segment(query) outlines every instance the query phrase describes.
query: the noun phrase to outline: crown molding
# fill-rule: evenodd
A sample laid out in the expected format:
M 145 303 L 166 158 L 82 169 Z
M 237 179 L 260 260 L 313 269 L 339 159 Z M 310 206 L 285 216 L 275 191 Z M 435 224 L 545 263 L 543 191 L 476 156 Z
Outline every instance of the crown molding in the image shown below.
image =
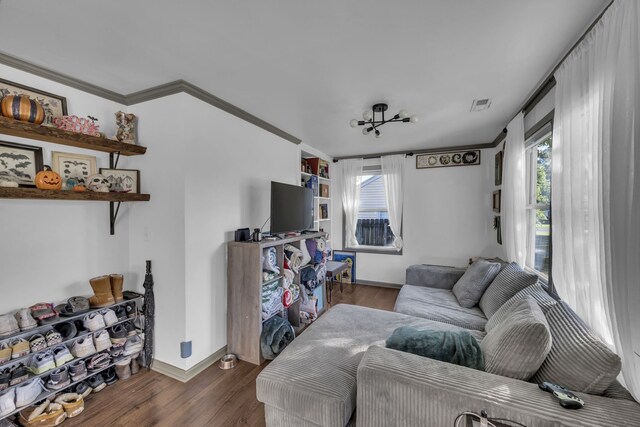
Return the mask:
M 23 60 L 0 51 L 0 63 L 65 85 L 124 105 L 129 106 L 161 98 L 179 93 L 185 93 L 267 131 L 295 144 L 303 142 L 298 138 L 234 105 L 184 80 L 179 80 L 125 95 L 117 93 L 87 82 Z

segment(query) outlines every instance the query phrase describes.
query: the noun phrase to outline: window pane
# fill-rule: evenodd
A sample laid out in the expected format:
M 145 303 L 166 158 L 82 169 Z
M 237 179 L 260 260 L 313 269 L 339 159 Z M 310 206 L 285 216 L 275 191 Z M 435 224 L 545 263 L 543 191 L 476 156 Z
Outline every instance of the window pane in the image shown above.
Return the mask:
M 548 134 L 537 146 L 536 196 L 536 204 L 549 205 L 551 193 L 551 134 Z
M 390 228 L 388 219 L 358 219 L 356 230 L 356 238 L 359 245 L 376 246 L 388 246 L 392 244 L 394 237 L 394 235 Z
M 549 209 L 535 209 L 535 246 L 534 269 L 548 275 L 549 271 L 549 258 L 551 213 Z

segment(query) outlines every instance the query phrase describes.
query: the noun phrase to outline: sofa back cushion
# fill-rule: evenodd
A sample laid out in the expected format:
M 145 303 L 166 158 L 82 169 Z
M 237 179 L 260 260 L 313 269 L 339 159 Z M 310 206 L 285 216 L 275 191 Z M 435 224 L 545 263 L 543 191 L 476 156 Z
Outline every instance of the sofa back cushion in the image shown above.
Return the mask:
M 500 323 L 491 330 L 482 341 L 480 345 L 483 352 L 485 363 L 485 371 L 495 374 L 522 380 L 527 380 L 535 374 L 545 360 L 552 346 L 552 340 L 548 324 L 544 314 L 534 299 L 530 297 L 525 297 L 511 306 Z
M 533 381 L 540 383 L 546 381 L 558 384 L 574 391 L 600 395 L 610 386 L 621 370 L 621 361 L 619 356 L 614 353 L 603 343 L 599 339 L 587 324 L 562 301 L 560 301 L 549 309 L 546 315 L 553 341 L 551 349 L 546 359 L 536 374 L 532 377 Z
M 543 313 L 546 313 L 552 306 L 556 304 L 556 301 L 544 288 L 539 282 L 527 287 L 517 293 L 506 302 L 494 313 L 485 325 L 485 331 L 488 332 L 503 321 L 506 316 L 510 311 L 511 307 L 518 302 L 527 297 L 533 298 L 541 309 Z
M 458 301 L 461 306 L 467 308 L 471 308 L 477 305 L 486 289 L 495 278 L 500 271 L 501 267 L 500 263 L 496 263 L 481 259 L 477 259 L 474 263 L 469 266 L 462 277 L 457 281 L 452 290 Z
M 487 318 L 491 318 L 496 311 L 507 301 L 517 293 L 523 289 L 536 283 L 538 279 L 538 275 L 526 273 L 517 263 L 512 262 L 501 270 L 494 280 L 487 289 L 480 300 L 479 305 Z

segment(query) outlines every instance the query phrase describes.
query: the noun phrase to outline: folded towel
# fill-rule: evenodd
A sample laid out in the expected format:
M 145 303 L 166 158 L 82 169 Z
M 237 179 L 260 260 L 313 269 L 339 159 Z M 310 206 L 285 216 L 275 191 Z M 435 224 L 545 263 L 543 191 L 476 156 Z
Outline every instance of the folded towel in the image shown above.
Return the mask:
M 265 322 L 264 323 L 260 343 L 263 357 L 269 360 L 273 360 L 278 354 L 282 352 L 287 345 L 295 338 L 295 333 L 293 328 L 288 321 L 278 316 L 275 316 Z
M 302 264 L 302 260 L 303 256 L 302 252 L 297 248 L 287 243 L 284 247 L 285 254 L 288 259 L 288 264 L 291 270 L 295 273 L 297 273 Z
M 446 362 L 484 371 L 484 361 L 481 349 L 477 341 L 466 331 L 450 331 L 418 330 L 409 326 L 403 326 L 396 329 L 386 341 L 386 347 Z
M 264 249 L 263 254 L 263 270 L 270 271 L 274 273 L 279 274 L 280 270 L 277 264 L 277 255 L 275 247 L 272 247 Z

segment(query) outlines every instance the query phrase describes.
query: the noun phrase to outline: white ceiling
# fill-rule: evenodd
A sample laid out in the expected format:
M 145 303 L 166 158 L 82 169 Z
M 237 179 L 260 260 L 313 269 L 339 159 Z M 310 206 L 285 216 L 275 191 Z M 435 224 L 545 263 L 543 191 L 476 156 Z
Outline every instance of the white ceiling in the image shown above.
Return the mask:
M 340 0 L 314 1 L 292 0 L 201 1 L 135 0 L 63 0 L 59 1 L 3 0 L 0 4 L 0 51 L 125 95 L 182 78 L 272 124 L 330 155 L 338 156 L 491 142 L 544 77 L 610 0 L 408 0 L 404 1 Z M 360 118 L 363 110 L 380 101 L 388 102 L 392 114 L 404 107 L 421 118 L 418 124 L 389 124 L 381 128 L 384 137 L 376 139 L 348 126 L 349 119 Z M 469 113 L 473 98 L 492 98 L 491 109 L 481 112 Z

